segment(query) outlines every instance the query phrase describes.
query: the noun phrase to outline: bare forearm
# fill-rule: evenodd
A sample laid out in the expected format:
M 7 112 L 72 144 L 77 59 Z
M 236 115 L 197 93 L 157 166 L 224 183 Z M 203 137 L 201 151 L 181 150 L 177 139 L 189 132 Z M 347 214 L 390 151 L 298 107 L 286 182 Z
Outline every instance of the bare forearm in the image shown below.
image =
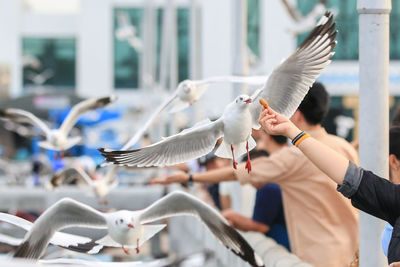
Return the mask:
M 216 183 L 224 181 L 231 181 L 236 180 L 236 177 L 232 168 L 230 167 L 223 167 L 225 168 L 221 168 L 209 171 L 202 173 L 197 173 L 193 175 L 193 180 L 194 182 L 207 183 Z
M 241 215 L 237 215 L 239 218 L 236 219 L 234 223 L 234 227 L 240 230 L 245 231 L 252 231 L 256 232 L 267 233 L 269 230 L 269 226 L 259 223 L 255 221 L 250 218 Z
M 328 146 L 311 137 L 307 138 L 298 145 L 298 147 L 308 159 L 335 182 L 340 185 L 343 183 L 343 180 L 349 164 L 349 160 Z M 289 138 L 293 139 L 296 135 L 292 133 Z M 296 132 L 299 133 L 300 129 Z

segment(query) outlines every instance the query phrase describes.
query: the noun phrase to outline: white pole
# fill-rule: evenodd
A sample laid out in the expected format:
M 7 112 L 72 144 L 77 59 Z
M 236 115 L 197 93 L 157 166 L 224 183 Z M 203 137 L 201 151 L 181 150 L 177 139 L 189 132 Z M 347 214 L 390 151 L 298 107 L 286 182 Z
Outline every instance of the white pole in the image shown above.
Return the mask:
M 360 77 L 360 134 L 359 138 L 360 144 L 360 165 L 364 168 L 370 170 L 383 177 L 388 177 L 388 125 L 389 119 L 388 115 L 389 107 L 388 99 L 389 95 L 388 86 L 389 76 L 388 72 L 389 64 L 389 16 L 391 9 L 391 0 L 358 0 L 357 7 L 359 15 L 359 55 Z M 387 266 L 387 261 L 383 255 L 381 245 L 381 233 L 384 225 L 383 221 L 360 211 L 360 266 Z
M 248 75 L 249 71 L 249 66 L 247 56 L 247 0 L 234 0 L 233 10 L 233 14 L 232 23 L 234 32 L 232 40 L 233 44 L 233 75 Z M 238 84 L 235 83 L 233 93 L 234 91 L 234 97 L 242 93 L 246 93 L 247 89 L 247 86 Z
M 200 53 L 201 49 L 201 42 L 200 19 L 200 15 L 199 0 L 191 0 L 190 5 L 190 63 L 190 79 L 200 79 L 201 75 L 201 57 Z

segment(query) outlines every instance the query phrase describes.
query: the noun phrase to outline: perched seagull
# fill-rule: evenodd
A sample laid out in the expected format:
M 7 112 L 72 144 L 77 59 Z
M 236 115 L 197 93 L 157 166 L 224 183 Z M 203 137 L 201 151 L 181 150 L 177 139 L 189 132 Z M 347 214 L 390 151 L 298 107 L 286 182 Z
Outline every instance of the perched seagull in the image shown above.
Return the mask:
M 129 252 L 128 248 L 135 248 L 139 253 L 139 246 L 149 239 L 155 234 L 165 227 L 165 225 L 147 225 L 148 223 L 173 216 L 186 215 L 194 216 L 201 220 L 221 243 L 234 253 L 253 266 L 264 266 L 262 261 L 247 242 L 236 230 L 229 226 L 228 222 L 214 209 L 205 203 L 186 193 L 176 191 L 160 199 L 145 209 L 136 211 L 129 211 L 125 210 L 109 213 L 102 213 L 88 206 L 74 200 L 67 198 L 62 199 L 46 210 L 36 221 L 31 229 L 26 235 L 22 244 L 18 247 L 14 256 L 28 258 L 37 259 L 41 256 L 55 232 L 64 228 L 77 226 L 95 228 L 108 228 L 108 235 L 95 242 L 107 246 L 122 247 L 127 254 Z
M 114 166 L 109 170 L 104 177 L 97 176 L 92 179 L 91 176 L 82 169 L 78 167 L 65 168 L 55 173 L 51 180 L 51 186 L 56 187 L 64 183 L 73 176 L 76 176 L 82 179 L 90 186 L 99 202 L 107 204 L 107 200 L 105 198 L 108 193 L 116 187 L 118 186 L 118 181 L 115 177 L 117 170 L 118 169 Z
M 104 246 L 95 242 L 90 238 L 77 235 L 59 232 L 55 232 L 48 241 L 51 244 L 68 249 L 73 251 L 89 253 L 90 254 L 97 254 Z M 14 225 L 23 229 L 26 231 L 30 231 L 34 224 L 31 222 L 19 217 L 10 214 L 4 213 L 0 213 L 0 222 L 5 222 Z M 24 240 L 16 238 L 1 234 L 0 237 L 0 243 L 8 244 L 14 246 L 18 246 L 22 244 Z
M 125 12 L 120 11 L 117 15 L 118 27 L 115 33 L 117 38 L 122 41 L 127 41 L 135 50 L 140 51 L 143 49 L 143 43 L 141 39 L 137 37 L 137 35 L 136 28 L 132 25 L 128 16 Z
M 328 11 L 307 38 L 296 50 L 291 56 L 274 69 L 263 88 L 256 91 L 252 97 L 245 95 L 238 96 L 235 100 L 226 107 L 221 117 L 213 122 L 207 121 L 169 137 L 157 143 L 139 149 L 114 151 L 102 148 L 98 149 L 107 161 L 117 165 L 121 165 L 142 167 L 171 165 L 186 162 L 211 152 L 219 138 L 225 138 L 215 154 L 220 157 L 233 159 L 233 168 L 236 168 L 236 158 L 254 148 L 255 142 L 251 136 L 252 128 L 259 129 L 258 117 L 261 111 L 261 106 L 256 99 L 262 98 L 267 99 L 271 107 L 287 117 L 291 117 L 316 79 L 328 64 L 334 53 L 332 51 L 336 44 L 335 38 L 337 34 L 333 21 L 333 17 Z M 249 158 L 245 167 L 250 173 L 251 169 L 251 163 Z
M 50 69 L 46 69 L 41 73 L 36 73 L 30 72 L 27 74 L 27 78 L 32 81 L 35 85 L 42 85 L 49 79 L 54 76 L 54 71 Z
M 88 111 L 103 107 L 115 101 L 117 96 L 110 96 L 108 97 L 87 99 L 75 105 L 70 112 L 61 125 L 59 129 L 51 129 L 41 120 L 31 113 L 24 110 L 11 108 L 0 110 L 0 118 L 21 123 L 28 123 L 38 127 L 46 134 L 46 140 L 38 143 L 43 148 L 52 150 L 63 151 L 75 145 L 81 141 L 81 136 L 72 137 L 68 137 L 69 133 L 82 114 Z
M 266 76 L 247 76 L 249 77 L 241 76 L 217 76 L 201 80 L 185 80 L 179 83 L 175 92 L 164 101 L 152 114 L 146 122 L 124 146 L 121 150 L 126 150 L 130 148 L 138 142 L 151 125 L 164 110 L 171 106 L 170 112 L 174 113 L 184 109 L 194 103 L 202 96 L 209 85 L 215 83 L 240 83 L 254 85 L 260 85 L 264 83 L 267 78 Z

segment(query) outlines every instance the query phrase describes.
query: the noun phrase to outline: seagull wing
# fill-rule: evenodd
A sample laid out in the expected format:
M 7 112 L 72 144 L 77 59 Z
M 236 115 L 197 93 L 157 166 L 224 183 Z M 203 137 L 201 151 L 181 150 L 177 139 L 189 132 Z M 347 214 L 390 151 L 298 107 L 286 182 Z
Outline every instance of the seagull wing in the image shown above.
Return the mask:
M 149 146 L 140 149 L 115 151 L 101 148 L 99 150 L 109 163 L 110 162 L 119 165 L 145 167 L 171 165 L 186 162 L 186 161 L 200 157 L 212 151 L 218 139 L 223 136 L 223 123 L 221 119 L 213 122 L 208 122 L 198 126 L 195 126 L 180 133 L 166 138 L 159 142 Z
M 335 30 L 335 23 L 333 23 L 333 15 L 328 12 L 320 19 L 317 25 L 310 34 L 291 56 L 274 69 L 260 95 L 260 97 L 265 98 L 273 109 L 289 118 L 291 117 L 298 107 L 306 94 L 317 78 L 323 71 L 326 66 L 330 63 L 330 59 L 334 54 L 332 51 L 336 44 L 335 38 L 337 34 Z M 257 103 L 253 103 L 251 107 L 254 121 L 256 123 L 262 107 Z
M 157 201 L 143 211 L 140 216 L 141 225 L 147 223 L 157 220 L 173 216 L 186 215 L 194 216 L 201 220 L 209 229 L 212 233 L 222 244 L 244 260 L 253 266 L 264 266 L 262 261 L 243 237 L 234 229 L 229 225 L 222 215 L 221 215 L 214 209 L 208 205 L 192 196 L 184 192 L 176 191 L 168 195 Z
M 50 132 L 50 130 L 48 126 L 41 120 L 33 114 L 27 111 L 20 109 L 9 108 L 7 109 L 0 110 L 0 117 L 4 119 L 9 120 L 16 123 L 28 123 L 30 124 L 39 127 L 47 136 Z
M 76 175 L 84 180 L 88 185 L 92 185 L 93 181 L 87 173 L 83 170 L 79 168 L 75 168 L 73 167 L 71 168 L 65 168 L 61 170 L 56 172 L 56 173 L 51 180 L 51 184 L 54 186 L 57 186 L 64 183 L 67 179 L 75 175 Z
M 37 219 L 32 227 L 25 236 L 24 241 L 17 249 L 13 257 L 18 257 L 36 259 L 40 258 L 54 234 L 57 231 L 64 228 L 76 226 L 82 226 L 94 228 L 106 228 L 106 221 L 102 213 L 88 206 L 68 198 L 64 198 L 50 207 Z
M 126 150 L 130 148 L 137 143 L 148 129 L 152 123 L 156 120 L 160 113 L 164 111 L 176 98 L 177 96 L 176 92 L 175 92 L 162 104 L 154 111 L 150 117 L 146 122 L 143 127 L 141 127 L 129 141 L 123 146 L 121 150 Z
M 98 253 L 103 246 L 86 237 L 65 233 L 60 232 L 56 232 L 50 240 L 50 243 L 71 250 L 81 252 Z M 30 222 L 24 219 L 10 214 L 4 213 L 0 213 L 0 221 L 9 223 L 16 226 L 28 231 L 32 228 L 33 223 Z M 21 245 L 19 244 L 23 243 L 23 239 L 13 240 L 14 239 L 9 239 L 5 236 L 0 238 L 0 242 L 5 242 L 13 246 L 14 244 L 6 242 L 9 241 L 20 242 L 14 245 Z
M 60 130 L 66 137 L 70 131 L 78 120 L 81 115 L 86 112 L 92 110 L 103 107 L 115 101 L 116 100 L 116 96 L 112 95 L 112 96 L 100 98 L 93 98 L 85 100 L 75 105 L 71 110 L 68 115 L 65 119 L 60 127 Z

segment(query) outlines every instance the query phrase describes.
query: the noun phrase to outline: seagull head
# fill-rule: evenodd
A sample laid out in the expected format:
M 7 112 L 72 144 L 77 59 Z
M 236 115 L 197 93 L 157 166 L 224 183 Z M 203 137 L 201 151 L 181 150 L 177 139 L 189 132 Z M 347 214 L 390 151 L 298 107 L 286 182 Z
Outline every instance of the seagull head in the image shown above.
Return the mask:
M 116 228 L 120 231 L 124 231 L 125 232 L 136 228 L 135 221 L 137 220 L 134 220 L 132 212 L 124 210 L 116 212 L 115 212 L 110 220 L 113 227 L 114 228 Z
M 235 103 L 240 106 L 243 107 L 247 106 L 247 104 L 250 104 L 252 102 L 250 97 L 247 95 L 240 95 L 235 99 Z
M 183 80 L 185 81 L 180 82 L 177 89 L 177 94 L 179 98 L 183 101 L 188 102 L 194 101 L 195 99 L 195 93 L 196 89 L 195 85 L 192 81 L 188 80 Z

